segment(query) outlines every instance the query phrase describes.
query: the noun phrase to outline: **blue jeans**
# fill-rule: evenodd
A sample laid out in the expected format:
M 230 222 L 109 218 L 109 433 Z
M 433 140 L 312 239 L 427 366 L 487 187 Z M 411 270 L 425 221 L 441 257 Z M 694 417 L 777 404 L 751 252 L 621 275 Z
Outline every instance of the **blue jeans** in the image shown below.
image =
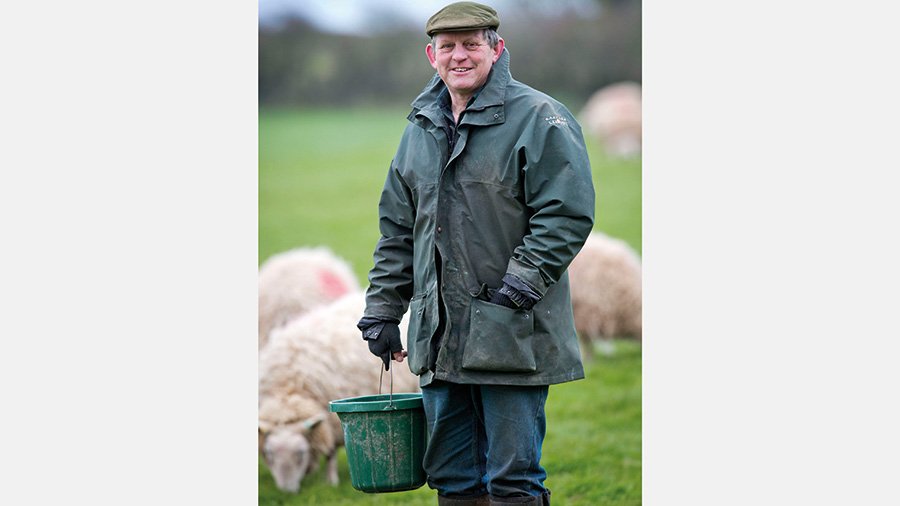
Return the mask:
M 541 450 L 546 428 L 546 421 L 544 407 L 548 392 L 548 386 L 464 385 L 435 380 L 429 385 L 422 388 L 424 406 L 428 428 L 429 440 L 423 464 L 428 477 L 428 485 L 442 496 L 453 497 L 476 496 L 487 494 L 499 497 L 538 496 L 547 492 L 543 484 L 547 472 L 540 466 Z

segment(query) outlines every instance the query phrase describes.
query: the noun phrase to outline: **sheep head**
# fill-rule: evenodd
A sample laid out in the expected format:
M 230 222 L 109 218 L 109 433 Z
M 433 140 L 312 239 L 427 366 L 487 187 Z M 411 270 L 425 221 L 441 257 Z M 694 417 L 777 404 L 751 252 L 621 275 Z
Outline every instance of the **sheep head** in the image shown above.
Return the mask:
M 301 481 L 307 474 L 316 468 L 318 455 L 310 443 L 310 432 L 327 417 L 327 413 L 322 413 L 305 420 L 286 424 L 270 425 L 261 423 L 259 429 L 262 455 L 275 481 L 276 485 L 280 490 L 295 493 L 299 492 Z

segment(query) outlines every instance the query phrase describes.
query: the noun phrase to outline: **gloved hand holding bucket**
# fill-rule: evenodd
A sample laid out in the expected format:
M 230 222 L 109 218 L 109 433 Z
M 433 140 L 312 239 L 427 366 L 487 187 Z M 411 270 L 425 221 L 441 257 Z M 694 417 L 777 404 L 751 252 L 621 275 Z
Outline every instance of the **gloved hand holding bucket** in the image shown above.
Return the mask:
M 396 322 L 375 320 L 373 319 L 364 318 L 358 326 L 362 332 L 363 339 L 367 341 L 370 352 L 382 359 L 386 371 L 390 369 L 390 362 L 391 357 L 398 362 L 403 362 L 403 360 L 408 354 L 403 348 L 401 340 L 399 327 Z
M 372 353 L 382 359 L 385 371 L 391 371 L 391 389 L 389 394 L 381 394 L 381 380 L 379 380 L 379 394 L 331 401 L 329 405 L 331 411 L 336 413 L 341 421 L 352 486 L 358 490 L 369 493 L 395 492 L 420 488 L 426 481 L 426 475 L 422 466 L 426 445 L 426 423 L 421 393 L 393 393 L 393 372 L 390 368 L 391 358 L 401 363 L 408 353 L 403 350 L 398 323 L 365 319 L 358 325 Z

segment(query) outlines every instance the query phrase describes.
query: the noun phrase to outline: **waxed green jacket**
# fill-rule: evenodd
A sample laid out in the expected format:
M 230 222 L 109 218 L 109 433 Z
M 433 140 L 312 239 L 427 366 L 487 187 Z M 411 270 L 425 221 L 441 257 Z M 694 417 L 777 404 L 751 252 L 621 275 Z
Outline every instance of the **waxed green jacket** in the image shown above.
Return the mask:
M 399 321 L 409 306 L 408 365 L 424 387 L 435 378 L 458 383 L 546 385 L 584 378 L 574 324 L 566 269 L 592 230 L 595 204 L 590 166 L 580 126 L 568 110 L 556 100 L 513 79 L 509 71 L 509 53 L 505 49 L 481 91 L 467 108 L 458 125 L 458 139 L 451 154 L 438 100 L 445 87 L 437 73 L 414 102 L 407 126 L 389 170 L 379 204 L 380 237 L 374 253 L 374 268 L 369 272 L 365 317 Z M 488 289 L 499 288 L 506 273 L 518 278 L 543 297 L 531 310 L 513 309 L 489 303 Z M 440 253 L 441 273 L 437 272 L 435 249 Z M 434 334 L 444 314 L 441 335 Z

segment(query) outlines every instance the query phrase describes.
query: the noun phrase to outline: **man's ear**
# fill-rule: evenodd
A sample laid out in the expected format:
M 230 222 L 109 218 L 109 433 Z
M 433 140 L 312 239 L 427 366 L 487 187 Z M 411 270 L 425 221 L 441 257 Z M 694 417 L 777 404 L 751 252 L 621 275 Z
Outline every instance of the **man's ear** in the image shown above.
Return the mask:
M 427 57 L 432 67 L 437 71 L 436 56 L 435 51 L 433 45 L 428 43 L 425 48 Z
M 494 54 L 493 59 L 493 63 L 496 63 L 502 53 L 505 46 L 505 42 L 504 42 L 503 38 L 498 38 L 498 42 L 497 46 L 493 50 Z

